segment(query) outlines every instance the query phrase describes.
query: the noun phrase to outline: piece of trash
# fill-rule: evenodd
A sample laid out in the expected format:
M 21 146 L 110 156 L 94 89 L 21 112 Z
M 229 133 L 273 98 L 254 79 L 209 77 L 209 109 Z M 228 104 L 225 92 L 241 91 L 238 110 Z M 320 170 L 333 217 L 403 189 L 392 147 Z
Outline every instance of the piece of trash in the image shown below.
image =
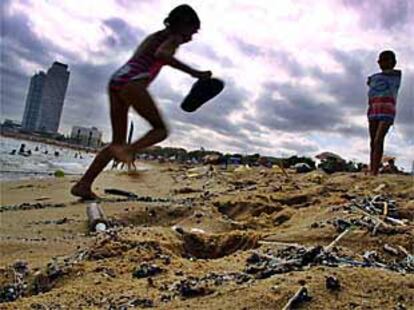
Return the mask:
M 89 226 L 90 231 L 105 231 L 108 225 L 108 223 L 105 215 L 104 214 L 102 209 L 99 204 L 95 203 L 90 203 L 87 207 L 87 214 Z
M 190 231 L 192 233 L 200 233 L 204 234 L 207 232 L 203 230 L 204 229 L 196 228 L 191 228 Z
M 332 276 L 328 276 L 326 279 L 326 287 L 328 290 L 335 291 L 339 291 L 341 288 L 339 280 L 336 277 Z
M 106 230 L 107 228 L 105 224 L 103 223 L 98 223 L 95 227 L 95 231 L 100 232 L 102 232 Z

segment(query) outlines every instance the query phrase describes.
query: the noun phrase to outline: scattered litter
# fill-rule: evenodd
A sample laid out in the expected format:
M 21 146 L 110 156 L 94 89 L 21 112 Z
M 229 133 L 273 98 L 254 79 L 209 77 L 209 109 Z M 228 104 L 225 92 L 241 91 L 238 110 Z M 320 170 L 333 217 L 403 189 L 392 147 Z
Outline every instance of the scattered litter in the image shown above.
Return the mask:
M 66 204 L 62 203 L 50 204 L 52 203 L 43 203 L 45 204 L 39 203 L 23 203 L 16 205 L 12 205 L 0 206 L 0 213 L 7 211 L 12 211 L 31 210 L 35 209 L 52 208 L 61 208 L 66 207 Z

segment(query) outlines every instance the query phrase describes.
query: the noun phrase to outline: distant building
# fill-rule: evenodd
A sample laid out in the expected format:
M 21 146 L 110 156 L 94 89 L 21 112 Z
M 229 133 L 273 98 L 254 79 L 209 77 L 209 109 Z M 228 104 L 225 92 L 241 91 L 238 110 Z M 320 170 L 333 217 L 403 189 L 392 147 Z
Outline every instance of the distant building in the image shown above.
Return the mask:
M 1 123 L 1 132 L 19 132 L 22 127 L 20 123 L 16 121 L 8 119 L 5 119 L 3 123 L 2 125 Z
M 25 130 L 32 131 L 36 131 L 36 125 L 38 121 L 41 102 L 43 90 L 46 78 L 46 74 L 42 71 L 33 76 L 31 79 L 28 93 L 27 95 L 25 108 L 22 122 L 22 126 Z
M 88 128 L 84 127 L 74 126 L 73 128 L 72 126 L 71 138 L 72 142 L 85 146 L 94 147 L 100 147 L 102 144 L 102 132 L 100 131 L 95 127 Z
M 62 111 L 70 73 L 67 65 L 55 61 L 49 69 L 46 74 L 42 71 L 34 75 L 31 79 L 29 89 L 26 100 L 26 104 L 22 123 L 23 129 L 31 131 L 37 131 L 51 133 L 57 133 L 59 126 Z

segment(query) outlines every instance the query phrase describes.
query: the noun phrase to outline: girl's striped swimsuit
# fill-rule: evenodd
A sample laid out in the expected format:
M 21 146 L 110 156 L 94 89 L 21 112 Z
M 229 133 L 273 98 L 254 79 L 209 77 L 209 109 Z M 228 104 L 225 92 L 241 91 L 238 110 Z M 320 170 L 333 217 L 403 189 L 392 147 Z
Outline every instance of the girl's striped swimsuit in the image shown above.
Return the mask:
M 369 106 L 367 114 L 369 120 L 387 121 L 393 123 L 396 112 L 396 108 L 397 96 L 401 80 L 401 70 L 391 70 L 375 74 L 369 77 L 368 81 L 369 89 L 368 95 L 369 99 Z
M 161 69 L 165 62 L 155 57 L 155 53 L 160 46 L 168 37 L 170 34 L 164 31 L 160 31 L 155 33 L 146 47 L 141 51 L 135 53 L 131 59 L 127 61 L 127 63 L 117 70 L 111 77 L 109 84 L 110 90 L 119 90 L 129 81 L 141 79 L 148 79 L 148 84 L 153 81 Z

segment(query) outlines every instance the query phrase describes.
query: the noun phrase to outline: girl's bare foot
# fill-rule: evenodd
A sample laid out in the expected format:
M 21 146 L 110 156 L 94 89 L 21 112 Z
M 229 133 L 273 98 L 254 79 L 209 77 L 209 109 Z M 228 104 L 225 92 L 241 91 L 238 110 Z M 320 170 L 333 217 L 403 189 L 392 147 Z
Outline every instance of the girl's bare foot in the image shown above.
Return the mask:
M 135 158 L 135 154 L 128 146 L 122 145 L 112 145 L 111 147 L 111 151 L 113 155 L 118 162 L 121 162 L 127 164 L 128 168 L 129 171 L 131 167 L 131 166 L 135 166 L 134 162 Z
M 75 196 L 79 197 L 86 200 L 93 200 L 98 198 L 98 197 L 91 189 L 89 185 L 79 182 L 73 186 L 71 190 L 71 194 Z

